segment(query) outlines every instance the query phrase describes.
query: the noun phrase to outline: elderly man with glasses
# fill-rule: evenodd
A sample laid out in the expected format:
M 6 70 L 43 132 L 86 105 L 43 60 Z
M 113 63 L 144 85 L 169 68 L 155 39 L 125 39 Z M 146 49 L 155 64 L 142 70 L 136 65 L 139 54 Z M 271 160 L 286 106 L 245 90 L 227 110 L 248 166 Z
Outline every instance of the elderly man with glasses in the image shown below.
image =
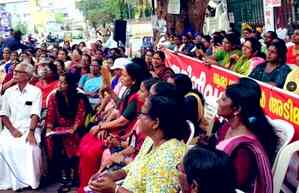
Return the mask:
M 42 104 L 42 97 L 41 90 L 38 88 L 29 84 L 33 71 L 33 67 L 30 63 L 23 62 L 16 66 L 14 73 L 14 78 L 17 84 L 7 89 L 2 97 L 2 106 L 0 111 L 0 115 L 5 129 L 0 134 L 0 169 L 1 173 L 0 178 L 0 190 L 12 189 L 16 190 L 28 187 L 35 189 L 39 186 L 40 175 L 41 171 L 41 151 L 39 147 L 40 139 L 40 132 L 38 128 L 37 129 L 40 116 Z

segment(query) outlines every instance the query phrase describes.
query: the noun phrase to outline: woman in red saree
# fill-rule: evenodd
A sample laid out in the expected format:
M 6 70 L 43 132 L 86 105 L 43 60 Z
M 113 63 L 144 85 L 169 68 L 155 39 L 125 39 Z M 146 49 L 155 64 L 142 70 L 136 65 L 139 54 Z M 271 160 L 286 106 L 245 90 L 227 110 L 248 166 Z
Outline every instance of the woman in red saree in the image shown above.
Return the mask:
M 71 74 L 66 74 L 59 77 L 59 89 L 55 93 L 50 95 L 48 106 L 48 110 L 46 120 L 47 135 L 52 134 L 46 138 L 48 154 L 50 161 L 54 161 L 53 163 L 54 168 L 49 168 L 55 170 L 58 165 L 58 169 L 62 171 L 62 178 L 71 178 L 73 173 L 75 175 L 78 162 L 78 158 L 77 153 L 80 140 L 80 136 L 83 129 L 85 119 L 85 115 L 91 110 L 88 100 L 84 95 L 77 93 L 76 88 L 76 83 Z M 55 161 L 58 161 L 56 164 L 55 165 Z M 56 132 L 54 135 L 52 132 Z M 63 179 L 64 182 L 67 179 Z M 69 173 L 68 176 L 65 174 Z
M 226 119 L 229 126 L 223 137 L 217 145 L 217 149 L 222 150 L 228 154 L 233 160 L 237 181 L 237 188 L 245 192 L 252 193 L 272 193 L 273 185 L 271 170 L 271 164 L 274 160 L 279 139 L 274 130 L 274 129 L 267 120 L 258 102 L 256 89 L 241 83 L 237 83 L 227 87 L 224 94 L 219 100 L 218 114 Z
M 140 112 L 142 104 L 138 92 L 140 85 L 144 77 L 141 68 L 137 64 L 131 63 L 126 65 L 122 72 L 121 79 L 123 85 L 127 87 L 127 89 L 122 96 L 120 100 L 120 104 L 118 109 L 121 115 L 116 119 L 112 121 L 100 123 L 98 126 L 93 127 L 89 133 L 85 135 L 81 141 L 79 149 L 80 163 L 79 169 L 80 173 L 80 185 L 78 193 L 84 193 L 83 188 L 87 185 L 90 178 L 93 174 L 97 172 L 100 166 L 101 158 L 103 152 L 105 148 L 104 144 L 105 134 L 107 131 L 119 136 L 125 135 L 129 133 L 137 120 L 138 112 Z M 113 92 L 109 94 L 114 95 Z

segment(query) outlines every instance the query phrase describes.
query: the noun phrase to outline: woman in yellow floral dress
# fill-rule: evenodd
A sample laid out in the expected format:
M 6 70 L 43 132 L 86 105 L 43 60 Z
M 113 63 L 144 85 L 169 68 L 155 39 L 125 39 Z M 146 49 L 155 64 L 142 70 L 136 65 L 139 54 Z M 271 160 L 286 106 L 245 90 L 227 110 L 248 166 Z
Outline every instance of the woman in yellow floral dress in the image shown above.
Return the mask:
M 108 174 L 96 174 L 91 179 L 88 187 L 95 193 L 176 193 L 179 187 L 178 180 L 178 172 L 176 169 L 176 165 L 180 162 L 186 151 L 186 146 L 184 143 L 180 142 L 183 130 L 181 126 L 183 121 L 180 117 L 177 102 L 175 100 L 161 96 L 154 96 L 146 100 L 145 104 L 142 109 L 142 112 L 140 116 L 140 130 L 147 136 L 141 149 L 134 161 L 121 170 Z M 125 178 L 121 187 L 114 182 L 123 178 Z

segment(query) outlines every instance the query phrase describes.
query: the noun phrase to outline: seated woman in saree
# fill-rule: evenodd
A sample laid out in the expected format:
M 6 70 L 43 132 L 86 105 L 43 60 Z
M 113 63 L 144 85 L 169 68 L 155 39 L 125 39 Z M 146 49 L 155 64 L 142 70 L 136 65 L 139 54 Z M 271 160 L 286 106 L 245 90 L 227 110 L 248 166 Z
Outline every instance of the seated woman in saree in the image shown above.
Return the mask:
M 119 137 L 111 135 L 106 141 L 107 147 L 103 153 L 100 170 L 101 172 L 105 169 L 110 169 L 114 170 L 116 168 L 120 168 L 126 165 L 133 160 L 139 151 L 142 145 L 145 138 L 144 134 L 140 130 L 139 125 L 140 121 L 138 120 L 135 124 L 131 132 L 126 136 Z M 158 79 L 149 79 L 142 82 L 140 88 L 138 92 L 141 100 L 144 101 L 149 97 L 150 91 L 151 86 L 158 82 Z
M 78 88 L 87 96 L 88 96 L 90 103 L 94 106 L 99 103 L 99 99 L 98 92 L 102 87 L 103 86 L 103 82 L 102 77 L 100 73 L 101 67 L 101 62 L 97 60 L 93 60 L 91 64 L 90 69 L 91 72 L 82 76 L 80 79 Z
M 236 34 L 232 32 L 225 35 L 222 43 L 222 47 L 217 50 L 213 55 L 214 56 L 210 56 L 206 61 L 208 65 L 218 65 L 225 68 L 229 69 L 233 67 L 236 62 L 240 57 L 241 56 L 240 45 L 240 40 L 237 34 Z
M 288 74 L 291 70 L 289 66 L 287 65 L 286 64 L 286 55 L 287 49 L 284 41 L 280 39 L 276 39 L 269 45 L 266 58 L 266 62 L 256 66 L 250 74 L 249 77 L 253 78 L 260 81 L 270 84 L 279 88 L 283 88 L 286 79 Z
M 226 119 L 228 126 L 227 131 L 222 133 L 224 134 L 217 145 L 217 149 L 222 150 L 228 154 L 233 159 L 237 182 L 237 188 L 245 192 L 256 193 L 262 192 L 267 193 L 272 193 L 273 186 L 271 170 L 271 163 L 273 163 L 276 153 L 279 139 L 270 123 L 268 121 L 260 105 L 257 101 L 256 90 L 252 87 L 244 86 L 244 83 L 237 83 L 227 87 L 224 94 L 219 100 L 218 115 Z
M 138 114 L 143 104 L 143 103 L 140 99 L 138 92 L 141 83 L 144 77 L 142 73 L 142 70 L 137 64 L 132 63 L 125 65 L 125 69 L 122 70 L 121 81 L 123 85 L 127 88 L 119 102 L 119 106 L 118 109 L 120 113 L 120 116 L 114 120 L 107 122 L 100 122 L 99 125 L 92 128 L 89 133 L 84 136 L 80 144 L 79 152 L 80 156 L 80 187 L 78 191 L 80 193 L 84 193 L 83 189 L 87 184 L 90 177 L 99 169 L 102 153 L 105 148 L 104 145 L 104 134 L 108 131 L 114 134 L 119 136 L 128 134 L 137 120 Z M 113 95 L 112 91 L 110 94 Z
M 71 74 L 66 74 L 59 77 L 59 88 L 55 93 L 49 96 L 48 110 L 46 118 L 47 138 L 47 147 L 50 164 L 50 171 L 53 171 L 53 175 L 57 175 L 57 172 L 61 172 L 60 176 L 61 176 L 63 183 L 69 182 L 74 176 L 78 167 L 78 158 L 77 153 L 80 140 L 80 136 L 82 136 L 84 129 L 83 127 L 85 119 L 85 115 L 92 110 L 85 95 L 76 93 L 76 84 Z
M 183 123 L 177 102 L 175 99 L 159 96 L 152 96 L 146 100 L 139 119 L 141 132 L 143 132 L 145 136 L 147 136 L 139 152 L 134 161 L 122 169 L 121 169 L 110 174 L 96 174 L 91 178 L 87 188 L 91 189 L 95 193 L 141 193 L 160 192 L 175 193 L 179 190 L 178 177 L 178 172 L 176 168 L 177 164 L 180 162 L 186 151 L 187 146 L 180 141 L 182 138 L 182 128 L 180 127 Z M 123 178 L 125 178 L 123 184 L 120 186 L 114 182 Z
M 246 39 L 242 47 L 242 55 L 238 61 L 236 63 L 231 69 L 232 70 L 243 75 L 248 76 L 255 67 L 260 64 L 265 62 L 264 58 L 261 57 L 265 54 L 261 54 L 261 44 L 258 39 L 254 38 L 249 38 L 247 39 Z

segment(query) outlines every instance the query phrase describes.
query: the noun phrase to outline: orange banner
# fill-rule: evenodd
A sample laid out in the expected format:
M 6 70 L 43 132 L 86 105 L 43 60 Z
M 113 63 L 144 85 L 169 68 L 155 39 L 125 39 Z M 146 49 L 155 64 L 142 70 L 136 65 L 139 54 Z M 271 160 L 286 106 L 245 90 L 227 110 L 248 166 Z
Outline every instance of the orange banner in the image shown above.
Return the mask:
M 208 66 L 204 65 L 202 61 L 198 60 L 182 54 L 173 53 L 173 52 L 169 50 L 165 50 L 166 58 L 166 64 L 172 68 L 176 73 L 183 73 L 189 75 L 194 85 L 204 96 L 208 96 L 212 95 L 216 97 L 219 97 L 226 87 L 228 85 L 238 80 L 241 76 L 241 75 L 217 66 Z M 299 96 L 293 94 L 283 90 L 264 83 L 258 81 L 262 89 L 261 105 L 268 116 L 273 119 L 280 119 L 285 120 L 291 123 L 296 128 L 295 134 L 295 138 L 299 140 Z

